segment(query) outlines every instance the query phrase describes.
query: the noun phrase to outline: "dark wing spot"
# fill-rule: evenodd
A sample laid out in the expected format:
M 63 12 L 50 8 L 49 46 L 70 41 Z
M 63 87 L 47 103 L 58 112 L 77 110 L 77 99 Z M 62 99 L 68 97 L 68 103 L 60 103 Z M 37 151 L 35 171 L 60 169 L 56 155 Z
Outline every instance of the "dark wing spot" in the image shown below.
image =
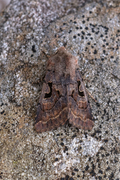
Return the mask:
M 78 82 L 78 92 L 79 96 L 83 96 L 82 97 L 84 96 L 84 92 L 79 90 L 80 85 L 81 85 L 80 81 L 76 81 Z
M 50 98 L 52 94 L 52 83 L 48 83 L 48 85 L 50 88 L 50 92 L 49 93 L 45 93 L 44 99 L 45 98 Z

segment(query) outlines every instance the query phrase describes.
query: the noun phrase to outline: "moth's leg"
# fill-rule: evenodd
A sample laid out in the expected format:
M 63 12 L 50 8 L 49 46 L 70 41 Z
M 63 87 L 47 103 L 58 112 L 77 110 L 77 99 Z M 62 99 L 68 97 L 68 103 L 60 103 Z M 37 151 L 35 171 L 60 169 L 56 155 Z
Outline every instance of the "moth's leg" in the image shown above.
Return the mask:
M 90 97 L 97 103 L 97 101 L 87 89 L 86 90 L 87 92 Z

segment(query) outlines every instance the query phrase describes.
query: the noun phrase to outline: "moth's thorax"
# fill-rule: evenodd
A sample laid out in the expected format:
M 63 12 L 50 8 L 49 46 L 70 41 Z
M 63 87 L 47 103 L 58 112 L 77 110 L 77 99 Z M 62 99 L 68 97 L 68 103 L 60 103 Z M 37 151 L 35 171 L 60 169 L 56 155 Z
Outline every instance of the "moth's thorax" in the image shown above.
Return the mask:
M 56 54 L 51 57 L 50 58 L 48 62 L 48 70 L 54 73 L 56 78 L 59 74 L 59 78 L 61 75 L 61 79 L 63 77 L 67 78 L 69 75 L 71 79 L 74 80 L 75 74 L 76 69 L 78 65 L 78 59 L 71 54 L 67 52 L 65 48 L 63 47 L 59 48 L 59 49 Z

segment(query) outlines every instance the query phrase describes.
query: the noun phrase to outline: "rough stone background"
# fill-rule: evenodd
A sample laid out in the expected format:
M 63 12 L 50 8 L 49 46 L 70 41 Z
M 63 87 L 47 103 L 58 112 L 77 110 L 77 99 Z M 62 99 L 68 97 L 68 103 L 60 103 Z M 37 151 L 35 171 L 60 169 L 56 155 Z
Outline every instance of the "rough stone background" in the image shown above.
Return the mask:
M 0 179 L 7 180 L 28 180 L 53 180 L 58 179 L 62 180 L 66 179 L 95 180 L 120 180 L 120 132 L 120 51 L 119 47 L 120 39 L 120 1 L 100 0 L 102 1 L 68 0 L 33 0 L 35 1 L 27 0 L 12 0 L 8 7 L 0 15 L 0 109 Z M 95 125 L 92 131 L 85 131 L 66 125 L 55 130 L 39 134 L 36 133 L 33 128 L 37 106 L 42 86 L 42 79 L 45 75 L 47 59 L 43 52 L 44 51 L 49 55 L 54 53 L 58 47 L 65 45 L 70 52 L 78 57 L 80 67 L 84 80 L 87 89 L 97 101 L 97 104 L 93 99 L 89 98 L 93 114 L 95 121 Z

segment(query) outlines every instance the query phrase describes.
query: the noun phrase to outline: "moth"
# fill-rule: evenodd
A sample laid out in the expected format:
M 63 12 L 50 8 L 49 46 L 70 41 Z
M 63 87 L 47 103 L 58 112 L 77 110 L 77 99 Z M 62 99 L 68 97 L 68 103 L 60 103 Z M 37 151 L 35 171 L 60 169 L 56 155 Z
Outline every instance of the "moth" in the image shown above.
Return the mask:
M 40 133 L 54 129 L 60 126 L 65 124 L 68 119 L 69 123 L 78 128 L 80 128 L 86 130 L 91 130 L 94 125 L 91 110 L 86 91 L 84 83 L 82 78 L 80 72 L 78 64 L 78 59 L 67 51 L 64 47 L 60 47 L 55 54 L 50 57 L 48 61 L 46 75 L 44 79 L 41 95 L 39 101 L 37 112 L 37 115 L 35 121 L 35 130 Z

